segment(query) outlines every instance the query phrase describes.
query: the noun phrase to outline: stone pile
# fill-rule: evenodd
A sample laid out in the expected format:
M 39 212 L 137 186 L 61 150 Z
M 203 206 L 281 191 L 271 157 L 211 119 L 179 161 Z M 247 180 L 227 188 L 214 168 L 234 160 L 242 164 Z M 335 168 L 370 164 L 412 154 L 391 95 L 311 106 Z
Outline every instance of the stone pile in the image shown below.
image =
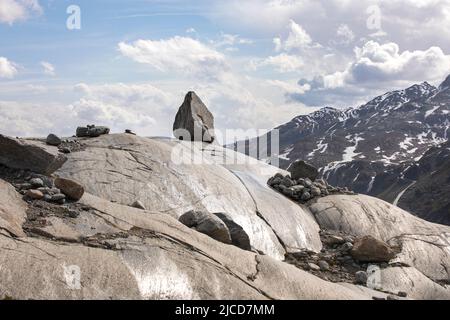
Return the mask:
M 370 270 L 381 270 L 390 266 L 389 261 L 395 257 L 394 248 L 389 247 L 386 243 L 373 237 L 357 237 L 339 232 L 333 231 L 323 230 L 319 232 L 323 245 L 323 249 L 318 254 L 310 251 L 303 251 L 286 255 L 286 262 L 292 264 L 301 269 L 309 272 L 325 280 L 338 283 L 345 282 L 364 286 L 368 286 L 369 281 Z M 379 248 L 375 251 L 373 248 Z
M 306 178 L 292 179 L 290 175 L 282 175 L 281 173 L 277 173 L 276 175 L 268 180 L 268 185 L 277 190 L 286 196 L 296 201 L 305 203 L 317 197 L 322 197 L 334 194 L 345 194 L 352 195 L 355 193 L 345 188 L 331 186 L 324 180 L 320 179 L 313 182 L 310 178 Z
M 78 127 L 76 131 L 76 136 L 79 137 L 98 137 L 102 135 L 106 135 L 110 133 L 110 129 L 108 127 L 102 126 L 88 125 L 85 127 Z
M 56 178 L 31 173 L 24 177 L 23 182 L 14 184 L 18 192 L 24 195 L 25 200 L 42 200 L 48 202 L 59 204 L 64 204 L 69 200 L 77 201 L 80 200 L 84 193 L 84 188 L 76 182 L 68 179 Z

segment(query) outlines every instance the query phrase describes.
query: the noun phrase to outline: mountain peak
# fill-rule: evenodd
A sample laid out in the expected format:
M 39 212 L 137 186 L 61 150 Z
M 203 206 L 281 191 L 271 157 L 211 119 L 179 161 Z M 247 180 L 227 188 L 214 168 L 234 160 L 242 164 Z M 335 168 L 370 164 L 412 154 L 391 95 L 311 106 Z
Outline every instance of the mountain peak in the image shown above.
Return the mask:
M 441 91 L 446 89 L 450 88 L 450 75 L 448 75 L 446 79 L 444 81 L 440 86 L 439 88 Z

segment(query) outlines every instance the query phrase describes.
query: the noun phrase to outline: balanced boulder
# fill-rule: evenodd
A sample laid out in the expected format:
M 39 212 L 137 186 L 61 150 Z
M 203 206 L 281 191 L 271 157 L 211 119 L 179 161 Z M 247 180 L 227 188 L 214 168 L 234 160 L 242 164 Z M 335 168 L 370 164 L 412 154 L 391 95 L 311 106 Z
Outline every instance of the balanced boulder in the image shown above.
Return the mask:
M 177 113 L 173 127 L 174 135 L 178 140 L 201 141 L 211 143 L 215 140 L 214 129 L 214 118 L 212 114 L 198 96 L 193 92 L 189 92 L 186 96 L 184 102 Z
M 386 243 L 371 236 L 364 236 L 364 237 L 356 239 L 353 245 L 351 252 L 352 257 L 357 260 L 363 262 L 388 262 L 395 257 L 395 253 L 393 249 Z
M 60 189 L 62 193 L 71 199 L 77 201 L 81 199 L 84 193 L 84 188 L 78 183 L 72 180 L 61 178 L 56 178 L 55 180 L 55 184 L 56 188 Z
M 205 234 L 218 241 L 223 243 L 230 244 L 232 243 L 231 236 L 229 231 L 225 223 L 216 216 L 210 213 L 197 211 L 189 211 L 180 217 L 178 220 L 186 226 L 195 230 L 201 233 Z
M 28 170 L 42 174 L 49 175 L 57 170 L 66 162 L 67 158 L 58 152 L 57 148 L 50 147 L 39 141 L 26 140 L 13 138 L 2 135 L 0 135 L 0 164 L 10 168 Z
M 293 163 L 289 166 L 288 170 L 291 174 L 291 178 L 295 180 L 297 180 L 303 178 L 308 178 L 312 181 L 315 181 L 319 174 L 318 169 L 313 166 L 310 164 L 302 160 L 300 160 Z

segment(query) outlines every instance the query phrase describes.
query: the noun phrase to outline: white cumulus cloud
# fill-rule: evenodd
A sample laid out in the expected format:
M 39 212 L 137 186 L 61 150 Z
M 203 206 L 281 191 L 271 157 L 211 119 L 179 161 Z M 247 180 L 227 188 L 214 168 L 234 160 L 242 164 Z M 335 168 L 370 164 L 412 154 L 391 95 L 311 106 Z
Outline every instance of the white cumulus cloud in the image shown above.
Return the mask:
M 18 72 L 16 66 L 10 61 L 6 58 L 4 57 L 0 57 L 0 78 L 13 78 Z
M 17 21 L 25 20 L 33 14 L 42 14 L 42 8 L 40 5 L 38 0 L 0 0 L 0 23 L 5 23 L 11 25 Z
M 120 42 L 118 46 L 120 52 L 125 56 L 137 62 L 148 65 L 162 72 L 176 72 L 182 75 L 200 75 L 212 77 L 227 69 L 227 66 L 224 55 L 213 48 L 197 40 L 187 37 L 176 36 L 165 40 L 138 40 L 132 43 Z

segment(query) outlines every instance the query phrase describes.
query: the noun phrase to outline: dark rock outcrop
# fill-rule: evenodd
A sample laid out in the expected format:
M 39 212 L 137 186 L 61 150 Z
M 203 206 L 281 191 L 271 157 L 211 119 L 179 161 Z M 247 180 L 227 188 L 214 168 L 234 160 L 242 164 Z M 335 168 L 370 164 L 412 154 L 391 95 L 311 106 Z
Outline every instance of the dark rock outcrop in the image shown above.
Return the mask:
M 212 114 L 198 96 L 193 92 L 189 92 L 186 96 L 184 102 L 178 111 L 173 126 L 174 136 L 180 140 L 201 141 L 210 143 L 214 141 L 215 137 L 214 132 L 214 118 Z
M 308 178 L 313 181 L 315 181 L 319 174 L 319 172 L 317 168 L 316 168 L 312 165 L 302 160 L 298 161 L 296 161 L 291 164 L 288 169 L 288 170 L 291 174 L 292 179 L 299 180 L 297 179 L 305 178 L 303 179 Z
M 64 155 L 60 154 L 56 148 L 52 148 L 47 146 L 43 143 L 36 141 L 17 139 L 1 135 L 0 136 L 0 164 L 10 168 L 29 170 L 38 173 L 50 175 L 61 167 L 65 163 L 67 159 Z

